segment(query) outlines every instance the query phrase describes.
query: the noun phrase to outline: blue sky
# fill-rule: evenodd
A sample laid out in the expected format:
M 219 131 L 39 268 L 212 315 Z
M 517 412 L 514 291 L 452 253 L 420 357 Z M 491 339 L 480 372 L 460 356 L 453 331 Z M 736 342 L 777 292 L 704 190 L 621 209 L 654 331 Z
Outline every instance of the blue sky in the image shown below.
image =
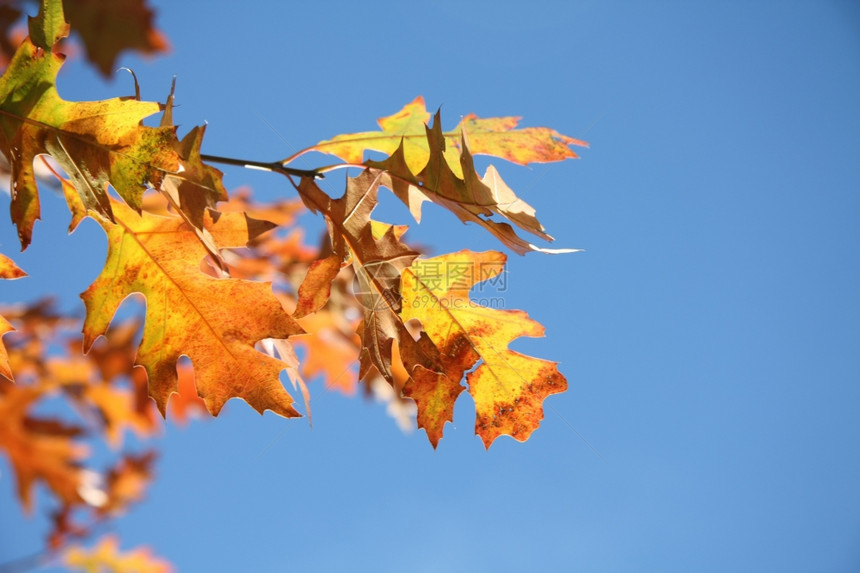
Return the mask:
M 464 395 L 437 452 L 420 432 L 403 435 L 379 404 L 327 393 L 312 385 L 314 425 L 257 414 L 234 400 L 217 420 L 168 430 L 149 499 L 117 524 L 125 548 L 147 543 L 183 571 L 560 571 L 615 572 L 713 571 L 848 572 L 860 569 L 860 351 L 860 160 L 860 8 L 852 2 L 440 2 L 425 6 L 403 2 L 283 4 L 251 1 L 158 3 L 158 24 L 174 46 L 170 55 L 151 60 L 123 59 L 137 73 L 146 99 L 163 99 L 177 74 L 177 122 L 187 128 L 208 120 L 205 153 L 274 160 L 335 134 L 365 130 L 421 93 L 453 125 L 462 114 L 521 115 L 525 126 L 547 125 L 592 144 L 577 161 L 529 169 L 497 163 L 508 184 L 533 206 L 559 246 L 587 249 L 573 255 L 510 257 L 505 305 L 526 310 L 547 327 L 546 339 L 519 340 L 513 348 L 560 362 L 571 390 L 548 399 L 545 423 L 526 444 L 501 437 L 487 453 L 472 430 L 474 408 Z M 4 302 L 33 298 L 62 284 L 61 304 L 68 309 L 99 271 L 106 248 L 92 221 L 66 239 L 64 206 L 48 200 L 31 249 L 16 259 L 34 278 L 0 285 Z M 423 222 L 407 235 L 436 251 L 503 249 L 491 236 L 439 209 L 427 208 Z M 38 550 L 45 524 L 20 517 L 5 464 L 0 479 L 0 556 L 14 557 Z M 66 99 L 99 99 L 132 91 L 124 74 L 106 84 L 80 62 L 71 62 L 59 82 Z M 263 199 L 293 193 L 281 177 L 230 169 L 225 180 L 230 189 L 248 182 Z M 378 212 L 389 222 L 409 223 L 408 215 L 389 194 Z M 0 246 L 13 255 L 14 234 L 9 223 L 0 227 Z

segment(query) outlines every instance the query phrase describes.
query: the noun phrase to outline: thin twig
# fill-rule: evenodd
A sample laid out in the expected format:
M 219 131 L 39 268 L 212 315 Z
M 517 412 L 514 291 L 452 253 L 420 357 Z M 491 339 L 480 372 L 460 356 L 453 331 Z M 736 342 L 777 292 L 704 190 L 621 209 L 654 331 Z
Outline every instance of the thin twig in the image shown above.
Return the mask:
M 250 160 L 230 158 L 205 154 L 201 154 L 201 160 L 224 164 L 238 166 L 247 168 L 281 173 L 285 175 L 292 175 L 300 177 L 310 177 L 316 179 L 323 179 L 325 175 L 318 170 L 313 170 L 299 169 L 285 166 L 279 162 L 263 162 Z

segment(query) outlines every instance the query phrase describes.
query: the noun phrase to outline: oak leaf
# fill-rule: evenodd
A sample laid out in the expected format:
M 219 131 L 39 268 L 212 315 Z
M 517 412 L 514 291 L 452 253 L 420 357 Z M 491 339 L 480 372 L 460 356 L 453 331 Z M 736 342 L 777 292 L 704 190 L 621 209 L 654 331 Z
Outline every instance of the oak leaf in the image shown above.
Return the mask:
M 408 333 L 399 315 L 401 308 L 399 289 L 401 271 L 409 266 L 419 253 L 401 241 L 403 229 L 398 227 L 373 225 L 370 216 L 377 204 L 380 174 L 365 170 L 361 175 L 347 180 L 347 188 L 343 197 L 333 200 L 319 188 L 311 178 L 303 178 L 298 188 L 302 198 L 310 209 L 326 214 L 332 242 L 332 251 L 343 259 L 351 261 L 356 277 L 356 295 L 363 309 L 364 319 L 356 329 L 363 343 L 359 358 L 359 378 L 364 379 L 374 367 L 390 384 L 395 384 L 391 370 L 393 342 L 398 341 L 403 355 L 409 356 L 409 363 L 437 364 L 435 350 L 426 338 L 417 341 Z
M 416 220 L 420 222 L 422 202 L 429 200 L 451 211 L 463 222 L 474 222 L 484 227 L 510 248 L 519 254 L 534 251 L 555 254 L 575 251 L 571 249 L 547 249 L 536 246 L 518 236 L 507 220 L 524 230 L 548 241 L 553 240 L 535 216 L 535 210 L 516 195 L 503 181 L 494 167 L 490 166 L 482 179 L 477 174 L 467 138 L 463 133 L 457 157 L 461 175 L 454 171 L 449 160 L 445 158 L 446 141 L 441 129 L 441 118 L 437 111 L 432 127 L 425 127 L 425 138 L 429 151 L 427 162 L 421 172 L 414 172 L 408 163 L 405 153 L 405 145 L 401 144 L 387 159 L 380 161 L 366 161 L 368 167 L 383 171 L 381 183 L 392 190 L 405 203 Z M 504 221 L 494 220 L 494 215 L 500 216 Z
M 487 448 L 501 434 L 524 442 L 538 426 L 543 416 L 542 402 L 548 395 L 565 391 L 568 383 L 556 368 L 556 363 L 523 355 L 507 348 L 512 341 L 520 336 L 543 337 L 543 327 L 522 311 L 490 309 L 469 300 L 469 290 L 475 285 L 495 278 L 502 272 L 506 257 L 501 253 L 490 251 L 482 253 L 461 251 L 439 257 L 418 260 L 402 272 L 403 320 L 418 319 L 429 337 L 439 349 L 447 368 L 447 380 L 436 378 L 422 371 L 413 371 L 414 382 L 408 383 L 406 392 L 416 398 L 419 412 L 419 424 L 426 428 L 431 441 L 440 437 L 444 422 L 451 419 L 447 405 L 457 394 L 454 384 L 473 364 L 472 357 L 481 359 L 479 366 L 465 375 L 476 408 L 476 431 Z
M 104 334 L 114 313 L 124 298 L 133 293 L 142 293 L 146 299 L 146 316 L 143 336 L 138 349 L 137 363 L 145 367 L 149 381 L 149 392 L 164 415 L 170 393 L 178 391 L 176 364 L 181 355 L 189 356 L 194 367 L 197 390 L 212 414 L 216 416 L 228 399 L 239 396 L 261 413 L 267 409 L 286 417 L 298 416 L 291 399 L 279 380 L 279 373 L 285 367 L 283 363 L 254 349 L 254 343 L 266 338 L 283 338 L 303 332 L 301 328 L 284 310 L 272 293 L 270 284 L 234 279 L 213 278 L 200 271 L 200 263 L 207 253 L 193 231 L 182 219 L 134 213 L 128 206 L 114 203 L 116 225 L 105 219 L 99 221 L 108 236 L 108 258 L 102 273 L 82 295 L 87 311 L 84 327 L 84 348 L 89 349 L 97 337 Z M 249 240 L 249 227 L 262 232 L 266 227 L 239 214 L 221 214 L 216 223 L 209 217 L 204 226 L 222 246 L 241 246 Z
M 588 146 L 586 142 L 569 137 L 549 128 L 542 127 L 517 129 L 520 117 L 479 118 L 474 114 L 468 114 L 453 130 L 444 133 L 446 145 L 445 155 L 451 167 L 460 178 L 464 175 L 459 169 L 459 153 L 461 146 L 461 133 L 467 133 L 472 153 L 496 156 L 521 165 L 542 162 L 551 162 L 578 157 L 569 146 Z M 396 113 L 378 120 L 381 131 L 365 132 L 338 135 L 331 139 L 322 141 L 304 151 L 319 151 L 334 155 L 348 163 L 357 164 L 363 162 L 365 151 L 370 150 L 392 155 L 402 144 L 406 163 L 412 173 L 418 174 L 426 165 L 431 153 L 425 133 L 425 126 L 432 116 L 427 111 L 423 97 L 419 96 Z
M 166 173 L 178 171 L 179 159 L 174 149 L 175 129 L 171 127 L 150 128 L 142 125 L 142 119 L 161 110 L 160 104 L 121 98 L 92 102 L 68 102 L 59 96 L 54 82 L 65 57 L 54 50 L 57 42 L 68 34 L 60 0 L 46 0 L 38 17 L 30 19 L 30 35 L 21 45 L 0 81 L 0 149 L 9 160 L 12 172 L 12 219 L 17 226 L 22 248 L 30 244 L 34 222 L 40 215 L 39 197 L 33 170 L 33 159 L 40 154 L 50 154 L 68 174 L 85 207 L 112 220 L 112 212 L 107 189 L 109 183 L 132 208 L 139 209 L 145 185 L 158 186 Z

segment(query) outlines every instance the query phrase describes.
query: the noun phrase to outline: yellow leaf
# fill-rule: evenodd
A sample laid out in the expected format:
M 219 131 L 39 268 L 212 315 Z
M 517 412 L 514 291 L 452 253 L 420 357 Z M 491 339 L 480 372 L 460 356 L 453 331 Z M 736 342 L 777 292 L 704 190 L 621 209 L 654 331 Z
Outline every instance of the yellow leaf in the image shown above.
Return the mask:
M 506 258 L 502 253 L 491 251 L 480 253 L 462 251 L 430 259 L 419 259 L 402 272 L 403 320 L 418 319 L 429 337 L 438 348 L 446 366 L 448 381 L 436 380 L 436 390 L 427 373 L 421 373 L 413 393 L 418 396 L 419 422 L 423 416 L 429 420 L 428 437 L 441 436 L 441 428 L 445 421 L 450 421 L 450 413 L 442 407 L 457 394 L 452 385 L 475 363 L 468 358 L 471 353 L 482 361 L 478 367 L 467 374 L 466 379 L 476 407 L 476 431 L 487 448 L 499 435 L 509 435 L 524 442 L 538 426 L 543 416 L 542 404 L 546 396 L 567 390 L 567 382 L 557 369 L 555 363 L 524 355 L 509 349 L 507 345 L 520 336 L 543 337 L 543 327 L 520 310 L 499 310 L 481 306 L 469 300 L 469 290 L 476 284 L 493 279 L 502 272 Z
M 179 159 L 174 149 L 175 127 L 152 128 L 143 126 L 142 119 L 161 110 L 160 104 L 125 98 L 76 103 L 63 100 L 56 91 L 55 80 L 64 59 L 63 55 L 52 50 L 56 42 L 66 35 L 68 27 L 60 24 L 64 19 L 60 0 L 51 0 L 44 3 L 40 16 L 30 20 L 30 36 L 22 43 L 0 81 L 0 149 L 10 161 L 12 176 L 12 219 L 17 226 L 22 248 L 30 244 L 34 222 L 40 215 L 39 199 L 33 168 L 33 159 L 40 154 L 51 154 L 68 174 L 85 208 L 95 211 L 110 219 L 112 215 L 107 185 L 112 185 L 123 199 L 138 210 L 146 184 L 158 186 L 165 174 L 178 170 Z
M 520 117 L 479 118 L 474 114 L 468 114 L 453 130 L 444 133 L 447 160 L 457 176 L 462 178 L 463 174 L 459 169 L 459 157 L 461 149 L 461 132 L 467 135 L 472 153 L 495 156 L 522 165 L 533 163 L 558 161 L 578 157 L 569 146 L 588 146 L 586 142 L 561 134 L 555 130 L 543 127 L 517 129 Z M 426 135 L 426 126 L 431 116 L 427 111 L 423 97 L 418 96 L 397 113 L 377 120 L 381 131 L 363 132 L 339 135 L 331 139 L 322 141 L 304 151 L 319 151 L 334 155 L 348 163 L 361 163 L 367 149 L 391 155 L 403 144 L 405 162 L 411 172 L 416 175 L 426 166 L 431 152 Z
M 139 548 L 123 553 L 119 551 L 119 543 L 116 537 L 112 535 L 105 535 L 100 541 L 97 546 L 89 551 L 79 546 L 72 546 L 65 551 L 63 557 L 66 566 L 75 570 L 87 573 L 169 573 L 173 570 L 169 563 L 152 555 L 149 549 L 145 547 Z

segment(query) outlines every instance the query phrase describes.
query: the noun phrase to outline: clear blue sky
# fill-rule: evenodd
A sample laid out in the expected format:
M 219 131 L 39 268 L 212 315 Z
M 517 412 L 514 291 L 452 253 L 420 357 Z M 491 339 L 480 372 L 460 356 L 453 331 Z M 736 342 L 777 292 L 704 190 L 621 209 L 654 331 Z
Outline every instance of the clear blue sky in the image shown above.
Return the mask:
M 420 93 L 453 124 L 461 114 L 522 115 L 526 125 L 548 125 L 592 144 L 580 160 L 530 169 L 499 165 L 505 179 L 532 205 L 559 245 L 588 251 L 559 257 L 511 255 L 505 306 L 524 309 L 547 327 L 547 339 L 518 341 L 515 348 L 560 362 L 571 390 L 548 399 L 544 425 L 524 445 L 502 437 L 487 453 L 472 430 L 473 407 L 465 394 L 437 452 L 419 432 L 404 436 L 378 404 L 337 396 L 312 385 L 314 425 L 256 414 L 241 402 L 231 402 L 218 420 L 168 430 L 149 499 L 117 524 L 125 548 L 146 543 L 185 571 L 316 571 L 851 572 L 860 570 L 860 121 L 860 8 L 853 2 L 577 2 L 294 3 L 240 2 L 159 2 L 158 22 L 174 46 L 171 55 L 148 61 L 127 57 L 121 63 L 135 68 L 146 99 L 163 99 L 177 73 L 177 121 L 187 128 L 208 120 L 206 153 L 273 160 L 337 133 L 366 130 Z M 63 284 L 62 304 L 69 309 L 98 272 L 105 252 L 103 234 L 91 223 L 66 240 L 63 205 L 48 201 L 31 250 L 17 259 L 35 278 L 1 286 L 4 302 L 36 296 Z M 500 248 L 493 238 L 432 207 L 408 236 L 441 251 Z M 39 549 L 45 525 L 40 519 L 21 520 L 5 464 L 0 477 L 0 561 Z M 97 99 L 131 92 L 124 74 L 107 85 L 81 63 L 70 63 L 61 79 L 60 93 L 69 99 Z M 249 182 L 262 198 L 292 193 L 281 177 L 229 169 L 228 188 Z M 9 223 L 0 226 L 0 246 L 13 255 L 14 234 Z M 389 222 L 409 222 L 403 208 L 380 210 Z M 569 423 L 600 452 L 600 458 L 570 429 Z

